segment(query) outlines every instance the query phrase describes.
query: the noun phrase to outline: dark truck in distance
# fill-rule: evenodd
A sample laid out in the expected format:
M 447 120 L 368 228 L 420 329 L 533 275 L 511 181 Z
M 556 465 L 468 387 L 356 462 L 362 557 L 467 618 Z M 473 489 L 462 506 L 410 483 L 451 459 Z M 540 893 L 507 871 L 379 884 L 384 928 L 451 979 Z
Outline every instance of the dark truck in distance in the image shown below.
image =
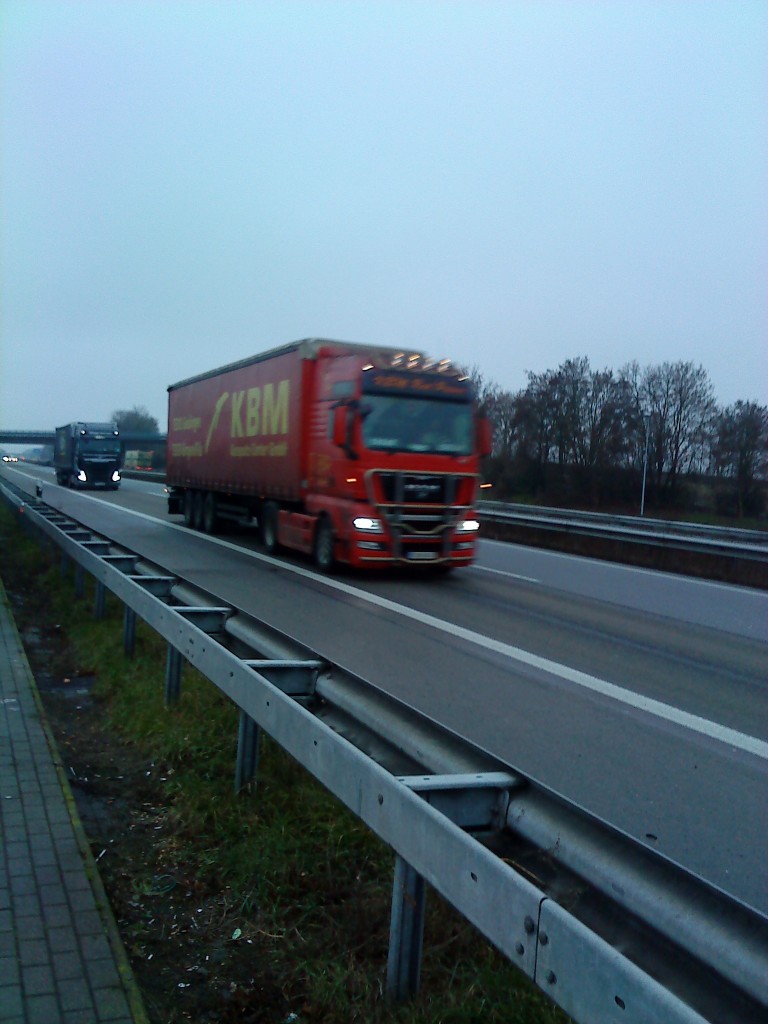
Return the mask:
M 213 534 L 224 520 L 258 521 L 265 547 L 270 553 L 281 546 L 313 556 L 319 569 L 329 571 L 335 562 L 363 569 L 410 565 L 448 569 L 472 563 L 478 527 L 475 509 L 480 481 L 480 458 L 490 450 L 489 422 L 478 414 L 471 382 L 445 360 L 436 362 L 419 353 L 315 338 L 292 343 L 169 386 L 167 447 L 168 512 L 183 514 L 187 525 Z
M 92 488 L 119 489 L 123 457 L 119 432 L 115 423 L 74 422 L 55 429 L 54 466 L 58 485 L 80 488 Z

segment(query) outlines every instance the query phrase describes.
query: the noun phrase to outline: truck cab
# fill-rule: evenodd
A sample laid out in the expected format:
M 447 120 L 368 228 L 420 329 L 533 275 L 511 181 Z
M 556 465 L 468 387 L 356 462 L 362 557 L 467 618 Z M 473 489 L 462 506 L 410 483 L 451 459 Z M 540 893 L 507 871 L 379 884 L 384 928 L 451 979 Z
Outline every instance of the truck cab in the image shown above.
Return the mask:
M 413 356 L 393 359 L 393 365 L 381 366 L 355 358 L 330 358 L 326 368 L 322 355 L 318 361 L 319 400 L 326 406 L 326 417 L 318 417 L 318 432 L 310 446 L 308 512 L 328 518 L 333 547 L 323 553 L 315 543 L 315 558 L 322 567 L 328 557 L 360 567 L 423 563 L 454 567 L 472 562 L 479 524 L 473 512 L 479 488 L 478 457 L 490 447 L 486 422 L 477 418 L 471 381 L 452 370 L 447 362 L 435 363 Z
M 122 447 L 118 428 L 115 423 L 95 423 L 78 421 L 56 428 L 54 450 L 54 463 L 57 481 L 60 485 L 76 488 L 91 488 L 118 489 L 121 480 L 122 458 Z

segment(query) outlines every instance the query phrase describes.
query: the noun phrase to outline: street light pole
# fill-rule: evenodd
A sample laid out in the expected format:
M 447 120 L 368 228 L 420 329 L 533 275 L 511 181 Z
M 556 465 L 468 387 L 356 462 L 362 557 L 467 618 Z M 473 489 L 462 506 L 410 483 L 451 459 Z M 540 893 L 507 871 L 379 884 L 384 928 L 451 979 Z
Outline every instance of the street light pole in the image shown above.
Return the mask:
M 645 498 L 648 454 L 648 444 L 650 424 L 650 417 L 644 417 L 645 431 L 645 436 L 642 483 L 640 517 L 644 515 Z

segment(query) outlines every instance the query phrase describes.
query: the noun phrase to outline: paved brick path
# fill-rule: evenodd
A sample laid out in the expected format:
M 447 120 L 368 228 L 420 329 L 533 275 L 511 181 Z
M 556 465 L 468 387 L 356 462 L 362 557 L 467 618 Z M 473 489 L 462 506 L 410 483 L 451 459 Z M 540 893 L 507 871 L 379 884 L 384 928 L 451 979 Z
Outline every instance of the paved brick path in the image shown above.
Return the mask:
M 57 755 L 40 706 L 34 681 L 0 580 L 0 1024 L 146 1024 L 146 1019 L 68 787 L 61 777 Z

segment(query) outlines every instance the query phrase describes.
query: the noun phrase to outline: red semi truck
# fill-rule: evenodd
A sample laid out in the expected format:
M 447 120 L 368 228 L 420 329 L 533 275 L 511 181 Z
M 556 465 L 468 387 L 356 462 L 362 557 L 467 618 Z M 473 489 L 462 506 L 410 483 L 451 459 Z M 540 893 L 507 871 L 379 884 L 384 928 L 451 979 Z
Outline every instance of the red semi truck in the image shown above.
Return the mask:
M 168 387 L 167 477 L 169 514 L 183 514 L 186 525 L 213 534 L 225 519 L 258 521 L 264 546 L 271 553 L 281 546 L 313 555 L 318 568 L 327 573 L 336 562 L 364 568 L 414 564 L 448 568 L 471 564 L 479 525 L 474 510 L 478 494 L 480 457 L 490 451 L 489 422 L 477 413 L 471 382 L 445 362 L 434 363 L 417 353 L 321 339 L 305 339 L 179 382 Z

